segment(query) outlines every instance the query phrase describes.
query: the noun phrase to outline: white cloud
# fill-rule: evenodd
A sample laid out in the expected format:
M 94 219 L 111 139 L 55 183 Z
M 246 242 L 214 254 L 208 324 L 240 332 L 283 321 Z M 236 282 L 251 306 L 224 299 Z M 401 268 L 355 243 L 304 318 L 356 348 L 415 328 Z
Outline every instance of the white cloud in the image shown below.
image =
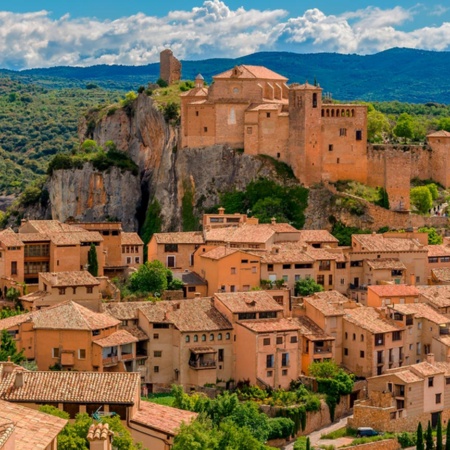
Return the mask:
M 173 11 L 162 17 L 148 16 L 142 13 L 113 20 L 100 20 L 93 18 L 71 18 L 68 14 L 54 20 L 47 11 L 22 14 L 0 11 L 0 66 L 14 68 L 45 67 L 60 65 L 124 64 L 137 65 L 158 61 L 159 51 L 170 46 L 179 58 L 192 59 L 215 57 L 234 57 L 269 49 L 318 52 L 327 51 L 347 53 L 372 53 L 396 46 L 441 50 L 450 49 L 450 24 L 405 31 L 401 29 L 405 23 L 413 21 L 418 12 L 417 8 L 404 9 L 398 6 L 388 9 L 371 7 L 335 15 L 326 15 L 317 8 L 306 10 L 302 16 L 287 18 L 288 12 L 280 9 L 264 10 L 246 9 L 242 7 L 232 10 L 221 0 L 206 0 L 203 4 L 188 11 Z M 435 14 L 443 14 L 445 9 L 434 8 Z
M 449 7 L 445 7 L 442 5 L 436 5 L 429 13 L 430 16 L 441 16 L 450 10 L 450 8 Z

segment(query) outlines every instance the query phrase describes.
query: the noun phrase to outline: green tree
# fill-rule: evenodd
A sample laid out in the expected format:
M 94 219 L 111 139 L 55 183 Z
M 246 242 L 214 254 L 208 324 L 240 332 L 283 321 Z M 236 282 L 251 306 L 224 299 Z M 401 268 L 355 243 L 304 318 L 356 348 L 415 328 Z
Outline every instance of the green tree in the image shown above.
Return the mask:
M 179 290 L 183 288 L 183 283 L 180 279 L 176 278 L 173 277 L 173 272 L 169 269 L 168 268 L 166 272 L 167 284 L 167 290 Z
M 320 285 L 318 284 L 311 278 L 306 278 L 304 279 L 298 280 L 295 284 L 295 295 L 298 296 L 307 296 L 312 294 L 316 292 L 321 292 L 325 289 Z
M 19 353 L 17 350 L 16 344 L 14 340 L 7 330 L 3 329 L 0 336 L 1 341 L 0 344 L 0 361 L 7 361 L 9 357 L 10 360 L 16 364 L 19 364 L 26 359 L 23 353 L 23 348 Z
M 430 183 L 425 186 L 429 189 L 429 190 L 432 197 L 433 201 L 437 199 L 439 195 L 439 191 L 437 185 L 434 183 Z
M 306 450 L 310 450 L 311 448 L 310 439 L 311 438 L 307 437 L 306 444 Z
M 443 237 L 439 234 L 435 228 L 431 227 L 422 227 L 417 230 L 420 232 L 424 232 L 428 233 L 428 244 L 431 245 L 438 245 L 443 243 Z
M 446 439 L 445 450 L 450 450 L 450 421 L 447 422 L 446 435 Z
M 179 433 L 175 436 L 173 450 L 219 450 L 218 444 L 220 437 L 219 433 L 213 431 L 213 427 L 210 420 L 202 417 L 188 425 L 184 424 L 181 425 Z
M 258 405 L 254 402 L 246 402 L 238 405 L 228 419 L 238 426 L 246 428 L 250 430 L 252 435 L 260 442 L 266 442 L 269 434 L 268 417 L 259 411 Z
M 425 450 L 424 443 L 423 431 L 421 422 L 419 422 L 416 433 L 417 437 L 416 449 L 419 450 Z
M 374 109 L 368 111 L 367 118 L 367 134 L 369 142 L 376 143 L 383 142 L 384 136 L 388 135 L 391 129 L 390 123 L 386 115 L 379 111 Z
M 88 269 L 89 273 L 95 277 L 99 276 L 98 275 L 98 263 L 96 247 L 94 243 L 91 243 L 91 245 L 88 254 Z
M 443 442 L 442 425 L 441 416 L 439 413 L 439 417 L 437 425 L 436 434 L 436 450 L 443 450 Z
M 397 123 L 393 130 L 393 132 L 397 137 L 404 138 L 404 142 L 406 143 L 408 139 L 412 139 L 414 134 L 414 118 L 407 113 L 401 113 L 397 120 Z
M 420 213 L 425 214 L 431 209 L 433 203 L 431 194 L 429 189 L 425 186 L 418 186 L 410 189 L 410 196 L 411 202 L 416 208 Z
M 138 292 L 154 294 L 157 293 L 159 294 L 163 291 L 167 289 L 167 270 L 161 262 L 157 260 L 150 262 L 148 261 L 139 267 L 139 269 L 130 276 L 129 283 L 130 290 L 133 292 Z
M 252 209 L 253 215 L 259 219 L 261 223 L 270 223 L 273 217 L 279 222 L 284 223 L 288 222 L 288 220 L 284 213 L 284 204 L 281 198 L 267 197 L 257 201 L 254 205 Z
M 434 448 L 434 444 L 432 430 L 431 423 L 432 422 L 428 421 L 428 426 L 425 435 L 425 450 L 433 450 Z

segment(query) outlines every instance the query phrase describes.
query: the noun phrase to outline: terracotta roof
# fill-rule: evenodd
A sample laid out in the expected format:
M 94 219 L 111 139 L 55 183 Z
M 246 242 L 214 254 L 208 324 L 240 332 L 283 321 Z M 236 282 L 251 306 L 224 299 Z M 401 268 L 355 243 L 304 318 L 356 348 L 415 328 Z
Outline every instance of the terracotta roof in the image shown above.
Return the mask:
M 345 259 L 341 253 L 333 252 L 329 251 L 325 248 L 317 248 L 310 246 L 309 246 L 307 250 L 307 254 L 312 258 L 316 260 L 341 260 L 345 261 Z
M 27 220 L 19 229 L 19 234 L 23 233 L 22 228 L 31 226 L 35 231 L 33 232 L 38 233 L 50 234 L 57 233 L 64 233 L 76 231 L 85 231 L 80 227 L 74 225 L 63 223 L 57 220 Z
M 47 414 L 22 406 L 9 403 L 4 401 L 0 401 L 0 416 L 4 423 L 8 420 L 14 427 L 9 426 L 7 430 L 3 427 L 3 438 L 5 432 L 14 430 L 15 438 L 15 444 L 14 448 L 17 450 L 46 449 L 56 438 L 66 424 L 67 420 Z
M 32 242 L 50 242 L 51 240 L 50 236 L 46 234 L 42 233 L 22 233 L 17 235 L 23 243 Z
M 138 311 L 140 307 L 148 304 L 148 301 L 143 301 L 139 302 L 118 302 L 120 303 L 113 302 L 107 303 L 102 305 L 104 312 L 109 314 L 117 319 L 121 320 L 129 320 L 138 318 Z
M 360 308 L 346 309 L 344 319 L 345 320 L 358 326 L 372 333 L 383 333 L 397 331 L 404 329 L 391 320 L 381 317 L 380 313 L 375 308 L 369 307 L 358 307 Z
M 311 84 L 307 82 L 306 82 L 302 84 L 294 83 L 290 85 L 290 88 L 310 90 L 309 89 L 316 89 L 323 90 L 318 86 L 316 86 Z M 339 106 L 341 106 L 340 104 Z M 355 104 L 354 106 L 356 106 Z
M 215 347 L 205 346 L 201 346 L 197 347 L 190 347 L 189 350 L 195 354 L 208 354 L 217 353 L 217 349 L 213 348 Z
M 121 235 L 121 245 L 142 245 L 144 244 L 142 240 L 137 233 L 133 232 L 122 232 Z
M 397 377 L 402 381 L 406 383 L 409 383 L 420 382 L 424 380 L 418 376 L 410 370 L 401 370 L 403 371 L 396 372 L 392 375 L 394 375 Z
M 237 76 L 233 76 L 234 72 L 234 68 L 226 71 L 217 75 L 213 76 L 213 79 L 231 79 L 235 78 L 242 79 L 254 79 L 275 80 L 283 82 L 287 82 L 287 78 L 274 72 L 273 71 L 262 66 L 244 65 L 237 66 L 241 73 Z
M 450 319 L 435 310 L 435 309 L 428 305 L 423 303 L 413 303 L 411 304 L 396 304 L 391 306 L 391 308 L 404 314 L 413 314 L 417 318 L 424 318 L 430 321 L 439 325 L 444 324 L 450 323 Z
M 440 367 L 435 364 L 431 364 L 426 361 L 422 361 L 424 362 L 419 363 L 409 366 L 409 369 L 420 376 L 426 377 L 443 373 L 445 373 L 445 369 L 441 366 Z
M 450 282 L 450 268 L 433 268 L 435 269 L 431 269 L 431 271 L 434 277 L 438 280 L 444 282 Z
M 428 257 L 450 256 L 450 245 L 441 244 L 439 245 L 430 245 L 423 247 L 428 250 Z
M 110 439 L 110 437 L 114 435 L 114 431 L 113 433 L 109 428 L 109 424 L 108 423 L 102 424 L 104 423 L 93 423 L 89 428 L 87 436 L 88 441 L 104 441 L 108 439 Z
M 43 272 L 38 275 L 52 287 L 82 286 L 96 286 L 100 284 L 100 283 L 92 274 L 87 271 L 67 271 L 65 272 Z
M 225 293 L 215 293 L 214 297 L 233 313 L 255 312 L 278 311 L 282 311 L 283 307 L 278 304 L 273 298 L 272 296 L 265 291 L 249 291 L 247 292 Z
M 156 233 L 153 235 L 155 239 L 158 244 L 204 244 L 203 232 L 173 232 L 171 233 Z
M 139 341 L 144 341 L 149 340 L 149 338 L 145 332 L 138 326 L 123 326 L 122 329 L 127 331 Z
M 202 87 L 200 88 L 194 88 L 186 92 L 184 92 L 180 93 L 180 96 L 185 97 L 203 97 L 208 95 L 208 88 L 206 87 Z
M 308 317 L 302 316 L 295 319 L 298 323 L 300 327 L 299 333 L 304 336 L 307 336 L 309 340 L 335 340 L 335 338 L 326 334 L 323 330 Z
M 383 259 L 369 259 L 365 260 L 368 266 L 375 270 L 406 270 L 404 263 L 397 259 L 393 258 L 390 259 L 387 258 Z
M 239 322 L 240 325 L 245 327 L 257 333 L 278 332 L 296 331 L 300 330 L 300 326 L 297 321 L 289 318 L 282 318 L 278 319 L 270 319 L 248 320 L 243 321 Z
M 6 247 L 19 246 L 23 246 L 23 242 L 22 242 L 14 231 L 10 228 L 9 228 L 0 232 L 0 242 L 3 243 Z
M 197 273 L 188 271 L 189 272 L 183 271 L 185 272 L 177 272 L 173 271 L 173 277 L 182 281 L 184 285 L 188 286 L 207 285 L 207 282 L 201 277 Z
M 381 234 L 360 234 L 356 235 L 352 235 L 352 239 L 358 241 L 361 245 L 363 252 L 386 252 L 409 251 L 426 251 L 425 247 L 420 244 L 416 239 L 385 237 Z
M 37 301 L 45 299 L 47 297 L 52 295 L 50 292 L 46 291 L 36 291 L 29 294 L 24 295 L 20 297 L 19 298 L 20 301 L 33 303 Z
M 397 297 L 414 296 L 418 296 L 419 292 L 416 286 L 405 285 L 397 284 L 392 284 L 388 285 L 372 285 L 368 286 L 368 290 L 372 290 L 375 294 L 381 297 Z
M 275 246 L 270 250 L 263 253 L 261 262 L 272 264 L 277 263 L 308 263 L 312 264 L 316 260 L 307 253 L 308 246 L 307 246 L 302 242 L 286 242 L 284 243 L 280 243 Z
M 175 435 L 183 423 L 188 424 L 197 418 L 198 414 L 197 413 L 174 408 L 145 401 L 141 401 L 139 410 L 137 410 L 131 419 L 132 422 L 135 422 L 170 435 Z
M 232 326 L 226 318 L 215 308 L 210 298 L 195 298 L 195 299 L 176 301 L 165 301 L 157 302 L 143 306 L 140 309 L 145 316 L 151 323 L 155 322 L 160 323 L 171 323 L 182 332 L 207 331 L 227 330 L 232 329 Z
M 446 307 L 450 307 L 450 285 L 438 285 L 434 286 L 417 286 L 420 294 L 420 299 L 427 303 L 428 303 L 437 308 Z M 450 276 L 450 268 L 449 270 L 449 278 Z
M 325 230 L 300 230 L 300 240 L 307 243 L 339 243 L 338 239 L 333 236 L 329 231 Z
M 0 330 L 6 329 L 7 330 L 16 327 L 22 323 L 32 319 L 32 318 L 35 313 L 26 313 L 14 316 L 13 316 L 0 320 Z
M 439 130 L 439 131 L 434 132 L 427 135 L 427 137 L 450 137 L 450 133 L 447 131 L 443 130 Z
M 136 394 L 140 388 L 140 374 L 125 372 L 103 372 L 41 371 L 33 372 L 23 371 L 23 385 L 15 388 L 14 381 L 0 393 L 1 398 L 8 401 L 27 403 L 95 403 L 106 404 L 110 403 L 123 404 L 134 404 Z
M 0 416 L 0 448 L 3 448 L 6 443 L 13 433 L 15 428 L 13 422 L 7 419 Z M 1 401 L 0 406 L 2 403 Z
M 121 329 L 104 338 L 100 339 L 94 341 L 95 344 L 101 347 L 108 347 L 122 345 L 131 343 L 138 342 L 137 338 L 127 331 L 123 329 Z
M 226 247 L 227 246 L 219 246 L 203 253 L 200 253 L 199 256 L 205 258 L 214 260 L 218 260 L 230 255 L 240 252 L 245 253 L 245 252 L 239 249 Z
M 107 314 L 94 312 L 72 301 L 68 301 L 63 303 L 31 313 L 33 324 L 35 329 L 61 329 L 84 330 L 96 330 L 111 327 L 118 325 L 120 321 L 115 319 Z
M 337 316 L 345 314 L 344 309 L 344 305 L 349 302 L 349 299 L 337 291 L 327 291 L 323 292 L 320 292 L 304 298 L 304 301 L 314 307 L 318 310 L 325 316 Z

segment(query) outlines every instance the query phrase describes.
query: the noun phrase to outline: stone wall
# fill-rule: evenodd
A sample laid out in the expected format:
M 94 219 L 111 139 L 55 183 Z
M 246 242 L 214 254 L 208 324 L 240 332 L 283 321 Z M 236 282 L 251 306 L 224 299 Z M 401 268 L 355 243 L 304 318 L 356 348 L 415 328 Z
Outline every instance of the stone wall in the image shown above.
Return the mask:
M 377 441 L 373 442 L 364 444 L 357 445 L 349 447 L 347 448 L 354 450 L 397 450 L 401 448 L 401 447 L 397 440 L 393 439 L 387 439 L 389 440 Z
M 182 66 L 180 62 L 177 58 L 173 56 L 173 52 L 168 48 L 160 53 L 160 78 L 165 81 L 170 85 L 180 80 L 181 78 L 181 70 Z

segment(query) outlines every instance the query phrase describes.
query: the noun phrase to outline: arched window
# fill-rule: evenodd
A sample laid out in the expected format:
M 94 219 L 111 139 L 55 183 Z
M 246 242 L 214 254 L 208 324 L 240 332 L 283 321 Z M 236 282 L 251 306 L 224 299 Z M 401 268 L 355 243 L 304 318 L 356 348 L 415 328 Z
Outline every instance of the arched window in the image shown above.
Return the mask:
M 206 334 L 202 334 L 202 340 L 201 338 L 202 342 L 206 341 Z
M 340 111 L 338 108 L 336 111 L 336 117 L 339 117 L 340 115 Z
M 210 341 L 214 341 L 214 335 L 212 332 L 210 335 Z
M 321 115 L 323 118 L 324 116 L 324 111 L 322 108 Z
M 198 335 L 194 335 L 193 341 L 196 342 L 198 342 Z
M 228 119 L 228 124 L 232 125 L 236 124 L 236 117 L 235 108 L 231 106 Z
M 312 104 L 313 108 L 317 108 L 317 93 L 313 93 L 312 100 Z
M 347 108 L 346 113 L 346 117 L 350 117 L 350 112 Z
M 351 111 L 351 116 L 354 117 L 355 115 L 355 111 L 353 108 Z
M 335 115 L 335 111 L 333 108 L 331 111 L 331 117 L 334 117 Z
M 220 340 L 222 340 L 222 333 L 218 333 L 217 339 Z
M 329 117 L 330 115 L 330 111 L 328 108 L 326 111 L 326 117 Z
M 185 340 L 186 343 L 189 343 L 190 341 L 190 336 L 188 335 L 186 335 Z
M 341 117 L 345 117 L 345 111 L 343 108 L 341 111 Z
M 226 340 L 230 340 L 230 333 L 226 333 Z

